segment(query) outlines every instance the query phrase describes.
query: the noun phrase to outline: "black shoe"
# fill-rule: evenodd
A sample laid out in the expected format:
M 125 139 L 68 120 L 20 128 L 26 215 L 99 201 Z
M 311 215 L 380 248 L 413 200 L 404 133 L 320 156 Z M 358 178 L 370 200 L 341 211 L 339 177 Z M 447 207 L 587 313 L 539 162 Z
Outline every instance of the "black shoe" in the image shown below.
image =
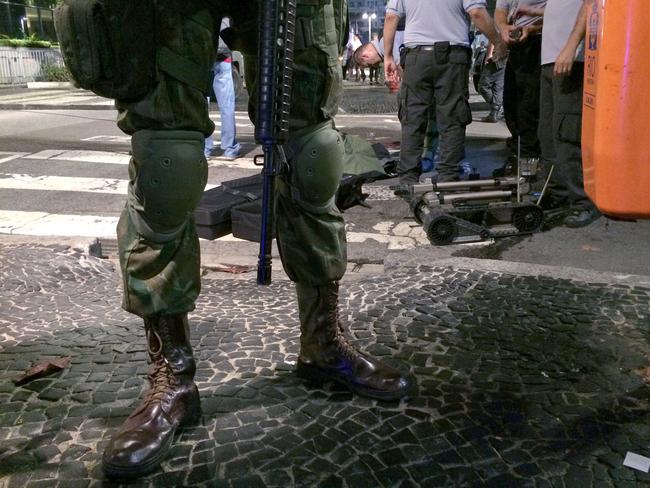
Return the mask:
M 571 228 L 579 228 L 584 227 L 590 224 L 599 218 L 602 214 L 594 207 L 583 209 L 574 209 L 571 214 L 564 219 L 564 226 Z
M 399 179 L 400 185 L 406 186 L 410 185 L 419 184 L 420 173 L 419 169 L 414 171 L 408 171 L 410 172 L 400 174 Z
M 498 116 L 497 112 L 493 110 L 486 116 L 481 119 L 481 122 L 490 123 L 496 123 L 498 120 Z
M 513 155 L 508 157 L 502 166 L 493 170 L 492 177 L 497 178 L 508 177 L 517 175 L 517 157 Z
M 545 211 L 558 211 L 562 210 L 568 214 L 569 208 L 566 202 L 560 201 L 555 199 L 548 191 L 542 198 L 538 205 Z

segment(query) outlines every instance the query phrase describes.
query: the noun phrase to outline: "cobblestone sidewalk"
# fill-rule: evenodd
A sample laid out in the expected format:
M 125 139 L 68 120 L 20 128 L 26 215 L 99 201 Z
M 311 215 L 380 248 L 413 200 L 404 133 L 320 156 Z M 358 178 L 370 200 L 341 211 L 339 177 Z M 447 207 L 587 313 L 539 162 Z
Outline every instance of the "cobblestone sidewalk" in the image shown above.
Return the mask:
M 650 289 L 445 267 L 400 268 L 370 280 L 346 285 L 341 291 L 351 335 L 362 348 L 417 376 L 418 392 L 404 402 L 383 404 L 355 397 L 330 385 L 321 390 L 304 384 L 292 372 L 299 347 L 297 317 L 291 283 L 281 281 L 263 289 L 245 281 L 205 280 L 200 302 L 191 317 L 203 411 L 202 424 L 184 431 L 161 469 L 132 487 L 287 487 L 291 486 L 354 487 L 486 486 L 491 487 L 635 487 L 650 484 L 650 475 L 622 466 L 627 451 L 650 457 Z M 109 435 L 129 413 L 144 385 L 146 353 L 139 320 L 119 310 L 119 274 L 110 262 L 86 257 L 81 251 L 57 246 L 0 245 L 0 487 L 59 487 L 114 486 L 102 477 L 99 460 Z M 70 355 L 73 363 L 61 373 L 17 387 L 10 381 L 35 362 Z

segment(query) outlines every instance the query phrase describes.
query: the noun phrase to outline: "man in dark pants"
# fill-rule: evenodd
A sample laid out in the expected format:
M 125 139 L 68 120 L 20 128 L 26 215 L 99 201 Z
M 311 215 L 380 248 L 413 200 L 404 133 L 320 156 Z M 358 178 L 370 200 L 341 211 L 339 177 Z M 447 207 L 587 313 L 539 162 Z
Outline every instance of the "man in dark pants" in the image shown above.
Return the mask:
M 542 39 L 539 137 L 544 165 L 554 168 L 543 203 L 546 208 L 569 207 L 570 213 L 564 220 L 565 225 L 573 228 L 587 226 L 601 215 L 585 193 L 583 183 L 581 141 L 582 104 L 584 71 L 584 39 L 588 14 L 591 0 L 548 0 L 544 12 L 534 11 L 529 13 L 545 14 Z
M 469 46 L 469 26 L 472 21 L 496 45 L 498 57 L 504 53 L 503 44 L 486 9 L 486 0 L 442 0 L 435 2 L 423 2 L 419 0 L 390 0 L 386 9 L 386 18 L 384 28 L 385 64 L 385 76 L 388 81 L 397 77 L 397 67 L 393 58 L 393 41 L 400 18 L 405 17 L 406 23 L 404 44 L 407 50 L 401 60 L 404 70 L 399 109 L 399 116 L 402 126 L 401 155 L 397 170 L 402 185 L 417 183 L 421 172 L 420 162 L 427 124 L 429 107 L 435 102 L 437 126 L 440 134 L 439 145 L 440 161 L 438 165 L 438 182 L 458 180 L 458 164 L 465 156 L 465 128 L 472 121 L 469 103 L 468 79 L 471 53 Z
M 200 292 L 200 248 L 192 213 L 200 198 L 207 180 L 207 166 L 203 151 L 204 137 L 215 129 L 208 116 L 205 83 L 191 73 L 208 73 L 214 59 L 214 30 L 223 15 L 229 15 L 241 32 L 239 49 L 246 55 L 247 85 L 251 91 L 254 108 L 259 2 L 185 0 L 181 2 L 159 0 L 152 11 L 156 24 L 159 75 L 148 93 L 135 100 L 116 100 L 119 127 L 132 137 L 132 157 L 129 167 L 129 194 L 117 228 L 124 292 L 123 309 L 142 317 L 151 365 L 149 376 L 150 387 L 124 424 L 113 434 L 103 454 L 103 470 L 109 478 L 136 478 L 155 470 L 168 453 L 177 429 L 200 418 L 200 398 L 194 379 L 196 364 L 190 342 L 188 317 Z M 346 13 L 345 0 L 297 0 L 297 32 L 294 53 L 294 85 L 289 123 L 290 135 L 284 147 L 290 168 L 276 182 L 274 223 L 283 266 L 296 288 L 301 332 L 296 374 L 306 379 L 318 381 L 329 380 L 342 384 L 358 394 L 382 400 L 398 400 L 410 390 L 410 378 L 357 350 L 346 341 L 338 313 L 338 285 L 347 265 L 344 219 L 334 203 L 342 172 L 343 151 L 340 136 L 332 124 L 340 95 L 342 74 L 338 58 L 343 42 Z
M 523 173 L 527 170 L 533 171 L 537 164 L 540 153 L 537 131 L 539 120 L 539 98 L 542 16 L 522 14 L 521 9 L 526 7 L 543 8 L 547 0 L 496 0 L 495 20 L 503 41 L 508 44 L 509 54 L 505 71 L 503 105 L 506 123 L 512 136 L 508 141 L 508 145 L 513 154 L 517 154 L 519 148 L 522 159 L 519 163 Z

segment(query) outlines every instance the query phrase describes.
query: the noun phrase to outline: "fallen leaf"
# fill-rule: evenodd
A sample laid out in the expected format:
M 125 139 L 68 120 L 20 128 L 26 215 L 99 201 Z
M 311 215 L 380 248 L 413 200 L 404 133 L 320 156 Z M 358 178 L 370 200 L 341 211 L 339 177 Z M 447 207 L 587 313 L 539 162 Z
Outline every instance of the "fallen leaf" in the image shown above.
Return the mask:
M 16 386 L 20 386 L 36 379 L 51 375 L 68 367 L 71 362 L 72 358 L 71 356 L 50 360 L 44 361 L 33 366 L 26 370 L 24 374 L 21 376 L 12 380 Z
M 241 274 L 250 272 L 256 270 L 256 266 L 246 265 L 227 264 L 223 265 L 209 266 L 204 268 L 204 271 L 208 271 L 221 272 L 233 274 Z
M 582 245 L 581 248 L 583 251 L 592 252 L 600 252 L 601 250 L 601 248 L 595 246 L 589 245 Z

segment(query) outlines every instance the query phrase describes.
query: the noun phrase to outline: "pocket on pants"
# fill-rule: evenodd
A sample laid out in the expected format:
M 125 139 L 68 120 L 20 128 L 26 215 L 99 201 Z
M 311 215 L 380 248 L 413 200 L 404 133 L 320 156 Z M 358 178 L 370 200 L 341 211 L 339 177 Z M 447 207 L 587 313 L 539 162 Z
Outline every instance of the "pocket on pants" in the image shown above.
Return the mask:
M 471 109 L 469 103 L 466 99 L 462 98 L 457 101 L 455 111 L 458 118 L 458 122 L 463 126 L 469 125 L 472 121 L 472 114 Z
M 465 64 L 469 66 L 471 59 L 469 52 L 464 50 L 458 49 L 452 49 L 449 55 L 449 62 L 453 64 Z
M 581 128 L 582 116 L 579 114 L 564 114 L 560 116 L 560 122 L 558 126 L 558 132 L 557 136 L 559 141 L 576 144 L 580 144 L 581 138 Z

